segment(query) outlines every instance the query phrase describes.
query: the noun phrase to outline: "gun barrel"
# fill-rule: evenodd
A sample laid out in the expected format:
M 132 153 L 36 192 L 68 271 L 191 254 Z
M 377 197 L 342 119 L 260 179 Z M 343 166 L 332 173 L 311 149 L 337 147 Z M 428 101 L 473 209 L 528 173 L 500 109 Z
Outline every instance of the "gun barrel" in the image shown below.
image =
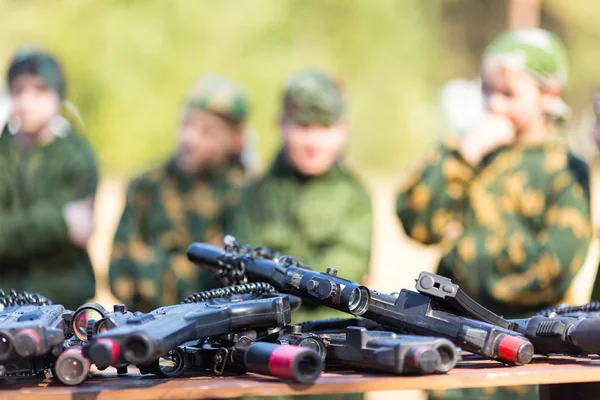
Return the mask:
M 41 347 L 41 343 L 40 338 L 37 332 L 32 329 L 25 329 L 16 334 L 14 342 L 15 344 L 14 348 L 18 355 L 22 357 L 29 357 L 38 353 Z
M 589 354 L 600 354 L 600 318 L 594 317 L 592 318 L 587 318 L 579 320 L 570 327 L 568 331 L 568 336 L 571 343 L 577 347 L 582 353 Z
M 248 329 L 256 327 L 281 327 L 289 323 L 291 310 L 288 296 L 277 296 L 273 297 L 259 298 L 252 297 L 247 300 L 240 300 L 237 296 L 229 302 L 224 298 L 196 303 L 189 303 L 159 308 L 151 313 L 127 318 L 123 324 L 95 336 L 85 347 L 86 354 L 92 362 L 102 368 L 115 363 L 121 357 L 129 363 L 139 365 L 148 365 L 183 343 L 211 336 L 227 334 L 233 330 Z
M 416 345 L 409 349 L 406 355 L 404 366 L 405 371 L 419 373 L 427 374 L 435 372 L 441 366 L 441 357 L 438 351 L 430 346 Z
M 277 261 L 256 257 L 242 256 L 245 268 L 245 272 L 249 280 L 253 282 L 267 282 L 280 292 L 300 296 L 302 300 L 308 300 L 358 316 L 365 312 L 369 299 L 369 289 L 357 283 L 345 279 L 339 278 L 334 274 L 330 275 L 309 269 L 285 265 L 280 265 Z M 223 248 L 204 243 L 192 243 L 187 250 L 188 260 L 200 266 L 216 272 L 221 267 Z
M 187 367 L 187 351 L 179 347 L 178 347 L 167 354 L 148 365 L 137 365 L 141 374 L 152 374 L 167 378 L 176 378 L 182 375 Z
M 244 362 L 247 369 L 251 372 L 272 376 L 301 383 L 313 383 L 317 380 L 324 368 L 323 361 L 319 354 L 312 349 L 305 347 L 289 345 L 281 345 L 263 342 L 258 342 L 249 346 L 245 353 Z
M 84 354 L 100 369 L 105 369 L 111 365 L 115 365 L 119 359 L 120 355 L 120 349 L 118 344 L 113 340 L 109 338 L 100 338 L 95 340 L 84 348 Z
M 189 247 L 187 251 L 187 255 L 189 260 L 195 264 L 203 267 L 208 268 L 213 271 L 218 270 L 219 266 L 218 261 L 223 249 L 220 247 L 205 243 L 192 243 Z
M 326 362 L 335 365 L 347 365 L 359 370 L 371 370 L 395 373 L 399 375 L 416 374 L 445 373 L 454 367 L 459 359 L 458 350 L 448 339 L 426 336 L 397 334 L 389 331 L 369 330 L 363 327 L 348 326 L 345 333 L 324 333 L 329 339 Z
M 518 365 L 526 364 L 530 362 L 533 356 L 534 348 L 532 344 L 525 338 L 508 334 L 501 334 L 498 339 L 495 348 L 498 358 L 505 361 Z
M 435 347 L 437 351 L 440 356 L 441 361 L 436 371 L 442 373 L 448 372 L 450 370 L 455 367 L 457 362 L 459 361 L 460 357 L 456 348 L 451 342 L 446 343 L 436 343 Z
M 14 344 L 14 340 L 10 332 L 4 330 L 0 332 L 0 361 L 5 360 L 9 358 L 12 352 Z
M 158 340 L 154 340 L 144 333 L 138 333 L 126 338 L 123 344 L 123 352 L 125 360 L 133 364 L 144 364 L 158 358 L 157 350 L 155 344 L 156 342 L 166 347 L 174 347 L 180 343 L 161 342 L 161 340 L 168 340 L 166 336 L 164 336 Z M 158 350 L 158 354 L 163 351 Z
M 280 263 L 279 261 L 242 253 L 229 253 L 218 247 L 203 243 L 194 243 L 187 249 L 188 258 L 193 262 L 216 270 L 229 262 L 233 264 L 243 262 L 243 266 L 248 279 L 255 282 L 267 282 L 281 292 L 300 296 L 304 300 L 311 301 L 358 316 L 362 316 L 397 331 L 424 335 L 445 337 L 464 349 L 486 357 L 512 364 L 522 364 L 530 361 L 533 353 L 533 346 L 518 333 L 496 326 L 435 309 L 432 298 L 416 292 L 403 289 L 399 295 L 384 294 L 372 290 L 356 282 L 350 281 L 337 276 L 337 271 L 332 269 L 323 274 L 313 270 Z
M 90 362 L 83 354 L 81 348 L 73 347 L 62 352 L 57 359 L 54 368 L 54 374 L 58 381 L 64 385 L 73 386 L 81 384 L 87 377 L 90 369 Z
M 184 318 L 185 313 L 175 309 L 173 313 L 157 318 L 151 314 L 147 314 L 131 318 L 123 325 L 116 327 L 98 335 L 86 344 L 84 350 L 87 357 L 100 368 L 105 368 L 110 365 L 114 365 L 122 357 L 129 363 L 142 365 L 151 363 L 162 355 L 185 341 L 190 340 L 188 336 L 194 333 L 195 321 Z
M 510 321 L 515 323 L 518 331 L 530 340 L 538 354 L 566 354 L 570 355 L 589 354 L 596 354 L 600 353 L 600 318 L 594 317 L 579 319 L 572 317 L 555 317 L 535 316 L 530 318 Z

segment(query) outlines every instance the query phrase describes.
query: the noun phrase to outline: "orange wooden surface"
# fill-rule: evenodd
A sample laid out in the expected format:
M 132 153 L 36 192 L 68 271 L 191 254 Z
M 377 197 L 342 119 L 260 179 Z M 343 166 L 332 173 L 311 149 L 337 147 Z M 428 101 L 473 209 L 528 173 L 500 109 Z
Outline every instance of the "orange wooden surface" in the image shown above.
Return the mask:
M 164 398 L 170 399 L 231 398 L 235 397 L 341 393 L 413 389 L 438 389 L 522 385 L 523 384 L 550 384 L 600 381 L 600 357 L 586 358 L 552 357 L 550 358 L 537 358 L 529 365 L 517 367 L 506 367 L 499 363 L 488 361 L 462 361 L 457 368 L 444 375 L 407 377 L 339 372 L 324 374 L 314 385 L 290 384 L 272 378 L 253 375 L 221 377 L 198 376 L 168 380 L 135 374 L 118 377 L 113 370 L 95 374 L 79 387 L 67 387 L 45 380 L 30 378 L 24 378 L 0 381 L 0 398 L 13 399 L 53 399 L 64 398 L 77 400 L 94 399 L 122 399 L 135 400 Z

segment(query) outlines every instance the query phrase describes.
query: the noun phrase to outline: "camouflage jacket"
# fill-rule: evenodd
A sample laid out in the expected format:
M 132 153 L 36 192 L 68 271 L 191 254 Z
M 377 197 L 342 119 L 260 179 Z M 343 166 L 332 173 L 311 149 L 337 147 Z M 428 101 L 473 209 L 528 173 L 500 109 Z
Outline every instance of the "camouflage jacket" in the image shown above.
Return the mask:
M 290 255 L 318 270 L 324 271 L 327 266 L 337 268 L 341 277 L 360 282 L 368 272 L 371 252 L 371 238 L 373 221 L 370 196 L 362 185 L 338 162 L 323 176 L 309 178 L 301 175 L 285 161 L 284 156 L 280 154 L 266 175 L 246 189 L 239 207 L 228 230 L 241 242 L 248 243 L 253 246 L 264 246 L 286 255 Z M 305 315 L 312 318 L 318 315 Z
M 166 163 L 135 179 L 128 187 L 125 208 L 115 236 L 109 274 L 110 286 L 114 295 L 123 301 L 131 309 L 147 311 L 166 304 L 173 304 L 193 293 L 213 287 L 213 277 L 208 273 L 202 271 L 187 260 L 186 249 L 194 241 L 204 241 L 222 244 L 224 213 L 238 203 L 244 172 L 239 165 L 231 165 L 220 171 L 214 171 L 194 178 L 180 171 L 174 158 Z
M 19 150 L 13 136 L 5 129 L 0 137 L 0 269 L 1 273 L 0 286 L 5 290 L 13 288 L 20 291 L 38 292 L 59 303 L 71 308 L 76 307 L 95 295 L 95 282 L 93 270 L 87 252 L 71 244 L 63 214 L 63 207 L 69 202 L 95 195 L 98 182 L 98 172 L 94 154 L 86 139 L 66 125 L 61 133 L 48 145 L 31 149 L 27 152 Z
M 410 178 L 397 200 L 397 213 L 408 235 L 425 244 L 442 242 L 443 254 L 438 271 L 463 287 L 469 295 L 494 311 L 511 317 L 527 314 L 538 309 L 556 304 L 565 293 L 584 260 L 591 235 L 589 223 L 589 192 L 588 173 L 586 165 L 568 152 L 566 146 L 560 142 L 552 140 L 541 144 L 525 146 L 504 147 L 486 156 L 478 166 L 473 168 L 462 159 L 454 143 L 443 143 L 422 170 Z

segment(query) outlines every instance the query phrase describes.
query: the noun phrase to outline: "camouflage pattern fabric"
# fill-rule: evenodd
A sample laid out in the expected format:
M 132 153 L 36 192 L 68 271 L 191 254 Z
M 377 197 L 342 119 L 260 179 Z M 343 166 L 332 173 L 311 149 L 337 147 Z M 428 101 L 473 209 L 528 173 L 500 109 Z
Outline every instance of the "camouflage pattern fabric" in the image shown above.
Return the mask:
M 565 48 L 559 38 L 551 32 L 541 29 L 527 29 L 507 31 L 497 36 L 487 48 L 484 54 L 484 60 L 490 60 L 508 69 L 525 71 L 533 76 L 544 87 L 549 84 L 552 90 L 561 90 L 566 85 L 568 76 L 568 61 Z M 548 112 L 555 119 L 562 122 L 570 116 L 570 109 L 562 99 L 557 99 Z
M 338 162 L 327 173 L 317 177 L 302 176 L 290 165 L 281 152 L 268 173 L 262 178 L 248 187 L 244 193 L 240 206 L 234 214 L 228 230 L 240 241 L 255 246 L 265 246 L 286 255 L 290 255 L 318 270 L 323 271 L 329 266 L 339 269 L 339 276 L 359 282 L 363 280 L 368 271 L 371 252 L 372 214 L 370 197 L 365 188 Z M 293 316 L 294 322 L 324 317 L 345 316 L 328 309 L 306 309 L 302 312 L 296 312 Z
M 312 124 L 319 124 L 327 126 L 335 124 L 340 118 L 344 109 L 344 99 L 340 85 L 336 80 L 325 72 L 318 70 L 302 70 L 292 75 L 287 82 L 284 90 L 283 109 L 282 119 L 291 123 L 305 126 Z
M 591 236 L 589 220 L 589 187 L 587 166 L 568 152 L 566 146 L 557 140 L 535 145 L 506 147 L 487 155 L 479 166 L 471 168 L 461 157 L 454 143 L 448 142 L 440 146 L 433 159 L 418 173 L 411 178 L 397 199 L 397 213 L 407 233 L 413 238 L 425 244 L 441 242 L 445 251 L 437 272 L 451 278 L 476 300 L 492 310 L 508 317 L 523 316 L 545 307 L 551 306 L 561 299 L 583 262 Z
M 48 53 L 35 48 L 22 48 L 14 56 L 9 67 L 7 75 L 7 81 L 10 86 L 15 79 L 24 74 L 29 74 L 43 77 L 52 88 L 58 93 L 60 98 L 64 101 L 66 94 L 66 86 L 62 69 L 58 61 Z
M 555 305 L 564 295 L 585 258 L 591 234 L 589 223 L 589 188 L 587 166 L 568 152 L 566 146 L 560 142 L 550 141 L 538 145 L 505 147 L 486 156 L 480 165 L 473 168 L 462 159 L 455 143 L 449 141 L 440 145 L 433 157 L 421 170 L 409 179 L 397 199 L 397 213 L 408 235 L 425 244 L 440 243 L 444 253 L 438 268 L 439 274 L 449 277 L 477 301 L 495 312 L 510 318 L 527 316 L 539 309 Z M 537 399 L 536 388 L 531 385 L 508 388 L 465 389 L 431 393 L 431 399 Z
M 597 272 L 597 274 L 593 285 L 591 297 L 591 301 L 600 301 L 600 277 Z M 599 267 L 599 273 L 600 271 L 600 265 Z
M 591 201 L 593 205 L 592 208 L 592 228 L 595 235 L 593 240 L 599 240 L 600 232 L 600 210 L 598 210 L 600 204 L 597 203 L 600 196 L 600 156 L 595 156 L 590 161 L 590 173 Z M 592 288 L 591 301 L 600 301 L 600 266 L 596 273 L 595 279 Z
M 236 125 L 244 123 L 248 115 L 248 102 L 245 92 L 241 86 L 231 80 L 215 75 L 211 75 L 201 79 L 194 84 L 188 96 L 187 104 L 190 107 L 202 109 L 216 114 Z
M 69 202 L 95 195 L 98 182 L 98 173 L 94 153 L 85 138 L 73 131 L 67 123 L 51 143 L 43 147 L 38 147 L 25 152 L 18 149 L 14 136 L 5 128 L 0 139 L 0 263 L 2 270 L 2 287 L 6 289 L 13 288 L 18 291 L 38 292 L 58 303 L 73 309 L 95 295 L 95 279 L 88 253 L 71 243 L 63 214 L 63 207 Z
M 528 29 L 508 31 L 501 34 L 487 47 L 484 56 L 484 60 L 491 59 L 504 65 L 509 68 L 524 70 L 535 76 L 539 81 L 544 82 L 550 79 L 556 79 L 563 87 L 567 84 L 568 70 L 568 64 L 566 52 L 564 46 L 558 37 L 552 33 L 542 29 L 533 28 Z
M 238 203 L 245 172 L 237 164 L 196 177 L 191 177 L 178 169 L 174 158 L 167 163 L 140 176 L 129 185 L 125 209 L 116 233 L 109 273 L 110 286 L 113 293 L 131 309 L 149 311 L 162 305 L 176 303 L 195 292 L 212 288 L 214 284 L 212 274 L 202 271 L 187 260 L 186 249 L 194 241 L 203 241 L 221 244 L 223 236 L 223 222 L 225 211 Z

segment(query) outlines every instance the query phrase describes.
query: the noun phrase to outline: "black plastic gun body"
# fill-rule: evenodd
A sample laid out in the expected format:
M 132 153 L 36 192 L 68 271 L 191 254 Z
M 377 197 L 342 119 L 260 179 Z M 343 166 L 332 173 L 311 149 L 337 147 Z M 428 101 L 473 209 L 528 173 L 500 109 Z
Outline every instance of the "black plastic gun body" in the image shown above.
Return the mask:
M 61 305 L 53 305 L 51 301 L 38 294 L 24 292 L 19 294 L 12 290 L 8 295 L 0 289 L 0 378 L 8 376 L 20 376 L 43 375 L 49 378 L 55 375 L 55 366 L 64 349 L 70 345 L 69 341 L 64 339 L 72 333 L 66 321 L 71 316 L 71 312 L 67 310 Z
M 371 371 L 377 371 L 402 375 L 441 373 L 447 372 L 455 366 L 460 357 L 457 349 L 449 340 L 442 338 L 412 335 L 404 335 L 382 330 L 369 330 L 365 327 L 355 326 L 347 326 L 343 329 L 329 329 L 325 331 L 311 330 L 313 323 L 309 322 L 299 325 L 292 326 L 277 334 L 275 339 L 273 334 L 260 340 L 274 340 L 278 343 L 310 347 L 318 350 L 325 360 L 328 367 L 349 367 L 356 370 Z
M 288 296 L 266 293 L 261 295 L 247 294 L 232 296 L 193 303 L 162 307 L 150 313 L 137 315 L 127 319 L 124 324 L 94 336 L 84 347 L 84 353 L 92 362 L 103 367 L 112 365 L 120 359 L 139 366 L 149 365 L 181 344 L 209 336 L 225 334 L 237 330 L 266 326 L 273 327 L 289 324 L 291 310 Z
M 286 380 L 302 383 L 313 383 L 320 375 L 324 368 L 324 364 L 320 354 L 314 349 L 302 346 L 286 345 L 267 342 L 255 342 L 255 338 L 261 335 L 255 331 L 248 331 L 208 338 L 194 345 L 180 348 L 187 361 L 187 369 L 191 371 L 198 369 L 203 370 L 209 370 L 216 375 L 221 375 L 225 373 L 237 373 L 242 374 L 248 372 L 277 377 Z
M 313 302 L 355 315 L 370 319 L 398 332 L 443 337 L 447 338 L 465 350 L 510 364 L 526 364 L 532 359 L 533 347 L 522 335 L 510 330 L 472 319 L 457 316 L 445 310 L 436 309 L 434 301 L 430 297 L 404 289 L 398 294 L 385 294 L 369 289 L 363 285 L 337 276 L 337 270 L 328 267 L 327 273 L 321 273 L 305 267 L 286 264 L 277 259 L 263 258 L 255 252 L 247 252 L 230 237 L 224 248 L 202 243 L 195 243 L 190 246 L 187 253 L 190 260 L 201 266 L 206 266 L 215 271 L 226 268 L 243 269 L 248 280 L 271 283 L 279 292 L 294 294 L 309 302 Z
M 23 305 L 5 314 L 0 319 L 0 362 L 23 358 L 42 356 L 50 352 L 56 346 L 60 346 L 64 339 L 63 319 L 62 317 L 65 310 L 62 305 Z
M 567 354 L 571 355 L 592 354 L 600 354 L 600 316 L 588 312 L 578 315 L 574 312 L 569 316 L 560 316 L 560 308 L 556 308 L 556 312 L 549 313 L 551 317 L 539 315 L 524 319 L 510 320 L 505 319 L 482 306 L 470 297 L 457 285 L 451 282 L 451 280 L 442 276 L 426 272 L 422 272 L 417 280 L 416 288 L 419 292 L 431 298 L 433 302 L 440 303 L 455 313 L 480 320 L 507 329 L 520 333 L 530 340 L 538 354 Z M 577 310 L 579 308 L 586 312 L 587 306 L 579 307 L 566 307 L 565 311 Z

